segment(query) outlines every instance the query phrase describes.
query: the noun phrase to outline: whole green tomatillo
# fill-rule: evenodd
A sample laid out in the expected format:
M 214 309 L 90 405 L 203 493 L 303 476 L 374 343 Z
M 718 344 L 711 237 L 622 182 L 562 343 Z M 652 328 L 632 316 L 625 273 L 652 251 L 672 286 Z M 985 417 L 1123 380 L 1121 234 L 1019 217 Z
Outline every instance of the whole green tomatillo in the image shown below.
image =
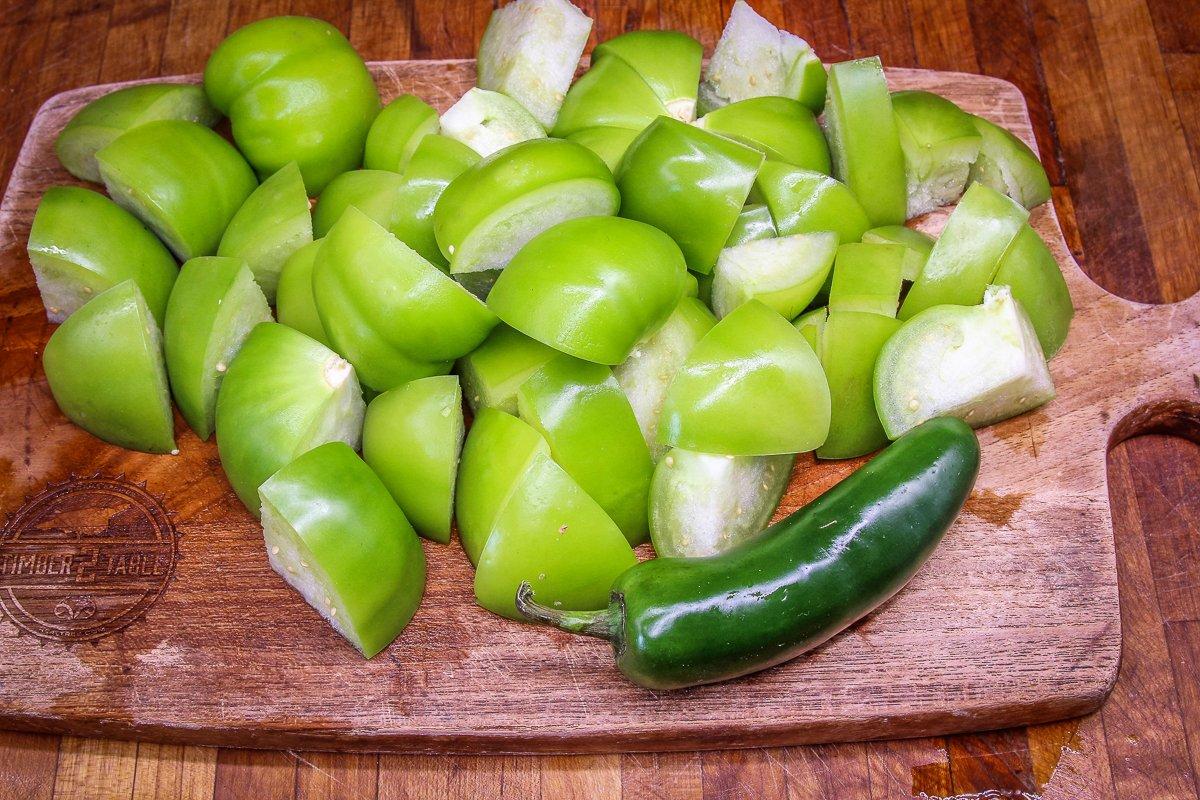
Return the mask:
M 204 87 L 213 105 L 230 118 L 234 141 L 260 175 L 271 175 L 290 162 L 297 162 L 310 195 L 318 195 L 334 176 L 361 165 L 367 133 L 381 106 L 376 85 L 361 58 L 337 28 L 321 20 L 296 16 L 266 18 L 246 25 L 228 36 L 214 51 L 204 70 Z

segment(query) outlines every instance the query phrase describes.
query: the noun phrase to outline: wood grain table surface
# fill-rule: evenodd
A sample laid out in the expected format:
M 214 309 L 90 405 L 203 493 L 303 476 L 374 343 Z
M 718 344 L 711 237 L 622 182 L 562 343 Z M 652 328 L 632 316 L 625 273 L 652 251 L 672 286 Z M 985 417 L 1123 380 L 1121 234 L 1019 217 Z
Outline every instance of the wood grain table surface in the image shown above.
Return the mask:
M 1200 446 L 1200 430 L 1181 437 L 1143 436 L 1120 445 L 1110 453 L 1109 473 L 1121 591 L 1124 652 L 1117 685 L 1101 711 L 1082 720 L 972 735 L 861 744 L 678 754 L 452 757 L 251 751 L 0 733 L 0 798 L 72 800 L 174 798 L 272 800 L 276 798 L 722 798 L 885 798 L 970 796 L 984 798 L 1200 798 Z M 879 53 L 887 64 L 984 73 L 1010 80 L 1025 93 L 1071 249 L 1089 275 L 1111 292 L 1145 302 L 1172 302 L 1200 289 L 1200 2 L 1179 0 L 757 0 L 753 5 L 773 21 L 807 38 L 827 62 Z M 43 0 L 0 0 L 0 180 L 5 182 L 36 107 L 57 91 L 89 84 L 198 71 L 224 34 L 253 19 L 281 13 L 311 14 L 338 24 L 367 60 L 470 57 L 494 4 L 489 0 Z M 593 40 L 640 27 L 677 28 L 696 36 L 711 50 L 733 0 L 585 1 L 579 3 L 596 21 Z

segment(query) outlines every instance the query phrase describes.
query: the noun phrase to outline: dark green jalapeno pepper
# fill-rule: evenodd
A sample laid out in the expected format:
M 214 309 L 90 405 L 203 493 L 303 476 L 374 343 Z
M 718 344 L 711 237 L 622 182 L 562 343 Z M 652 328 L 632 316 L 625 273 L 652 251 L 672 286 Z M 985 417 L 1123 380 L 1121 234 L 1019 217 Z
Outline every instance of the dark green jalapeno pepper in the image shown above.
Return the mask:
M 807 506 L 726 553 L 706 558 L 657 558 L 631 567 L 615 580 L 608 609 L 590 612 L 556 610 L 536 603 L 527 584 L 518 588 L 516 606 L 526 618 L 613 641 L 618 669 L 632 681 L 650 689 L 671 689 L 721 681 L 765 669 L 812 649 L 868 614 L 903 587 L 930 555 L 957 516 L 974 483 L 979 464 L 979 445 L 969 426 L 954 418 L 937 418 L 917 426 L 852 475 Z

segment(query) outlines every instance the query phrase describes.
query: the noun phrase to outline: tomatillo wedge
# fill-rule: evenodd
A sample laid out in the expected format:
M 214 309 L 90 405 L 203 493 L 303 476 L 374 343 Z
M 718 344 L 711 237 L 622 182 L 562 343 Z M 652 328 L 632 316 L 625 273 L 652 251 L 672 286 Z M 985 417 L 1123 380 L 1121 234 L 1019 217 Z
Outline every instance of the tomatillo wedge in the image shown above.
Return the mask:
M 165 357 L 173 395 L 187 423 L 202 441 L 208 439 L 214 428 L 216 403 L 221 380 L 251 330 L 261 322 L 272 321 L 271 312 L 265 297 L 245 262 L 238 259 L 219 257 L 201 257 L 184 263 L 168 304 L 163 333 Z
M 155 319 L 161 323 L 169 295 L 178 271 L 175 261 L 165 246 L 131 214 L 101 194 L 86 189 L 62 186 L 50 188 L 43 196 L 35 213 L 27 244 L 27 251 L 48 318 L 51 322 L 61 322 L 91 298 L 125 280 L 131 279 L 136 283 Z
M 731 457 L 694 452 L 676 448 L 669 451 L 656 467 L 651 485 L 649 509 L 650 533 L 658 557 L 702 558 L 719 554 L 760 533 L 770 520 L 788 484 L 794 457 L 790 455 Z
M 668 390 L 659 427 L 659 442 L 679 448 L 726 455 L 774 455 L 815 450 L 827 437 L 830 415 L 829 388 L 817 357 L 801 333 L 775 311 L 753 299 L 728 314 L 698 342 Z
M 873 313 L 895 318 L 902 286 L 905 252 L 902 245 L 849 243 L 838 247 L 832 275 L 828 304 L 829 311 L 847 311 Z
M 511 619 L 523 620 L 515 606 L 516 589 L 524 582 L 536 586 L 542 598 L 553 607 L 574 610 L 602 609 L 616 577 L 637 562 L 629 543 L 596 502 L 547 454 L 535 454 L 499 511 L 478 560 L 474 584 L 476 601 L 484 608 Z
M 433 215 L 434 232 L 439 246 L 450 263 L 452 275 L 504 268 L 517 252 L 538 233 L 570 218 L 615 214 L 621 202 L 612 174 L 598 156 L 581 145 L 555 138 L 522 143 L 482 160 L 451 181 L 438 200 Z
M 933 93 L 922 91 L 903 91 L 892 94 L 892 105 L 899 139 L 904 156 L 907 191 L 907 217 L 912 218 L 957 200 L 966 188 L 969 171 L 978 154 L 981 138 L 970 117 L 952 102 Z
M 561 355 L 534 373 L 518 390 L 518 406 L 521 418 L 535 428 L 549 444 L 553 458 L 604 511 L 633 546 L 646 540 L 648 534 L 647 501 L 653 464 L 631 405 L 608 367 Z
M 973 305 L 979 302 L 987 285 L 991 282 L 1002 257 L 1027 220 L 1028 212 L 1017 203 L 983 184 L 973 183 L 950 215 L 920 274 L 909 291 L 898 313 L 900 319 L 905 320 L 928 308 L 944 304 Z
M 781 96 L 798 100 L 816 113 L 824 106 L 826 91 L 826 72 L 820 61 L 806 41 L 790 33 L 780 30 L 758 14 L 743 0 L 737 0 L 705 71 L 699 91 L 700 112 L 706 112 L 730 103 L 761 96 Z
M 956 416 L 977 428 L 1012 417 L 1053 399 L 1054 387 L 1032 323 L 1007 286 L 989 286 L 980 306 L 943 305 L 930 308 L 907 321 L 882 347 L 874 372 L 874 394 L 876 407 L 885 432 L 893 439 L 934 416 Z
M 821 353 L 823 333 L 829 313 L 826 305 L 805 313 L 793 320 L 793 326 L 798 329 L 817 355 Z
M 459 359 L 456 367 L 462 379 L 464 393 L 468 404 L 476 415 L 484 408 L 496 408 L 509 414 L 517 415 L 517 390 L 526 379 L 549 361 L 559 355 L 558 351 L 500 322 L 476 349 Z
M 300 248 L 313 241 L 313 227 L 308 198 L 298 166 L 293 162 L 283 167 L 254 190 L 231 219 L 220 241 L 217 254 L 246 261 L 269 303 L 275 301 L 279 276 L 285 261 Z
M 221 42 L 209 59 L 204 72 L 204 87 L 213 104 L 230 118 L 234 142 L 260 175 L 271 175 L 290 162 L 298 163 L 309 195 L 318 195 L 332 178 L 361 164 L 367 133 L 381 106 L 375 83 L 359 55 L 337 28 L 322 20 L 297 16 L 283 16 L 258 20 L 238 29 Z
M 545 138 L 546 131 L 519 103 L 506 95 L 474 87 L 467 91 L 441 118 L 441 130 L 443 134 L 468 146 L 484 157 L 517 143 L 533 139 Z
M 668 388 L 695 346 L 716 323 L 716 319 L 704 303 L 694 297 L 683 297 L 664 324 L 637 344 L 626 360 L 613 368 L 613 374 L 628 398 L 652 457 L 656 460 L 668 449 L 657 438 L 658 427 Z
M 959 513 L 974 484 L 979 465 L 979 445 L 972 431 L 956 419 L 938 419 L 921 426 L 805 507 L 723 555 L 700 559 L 658 558 L 643 562 L 622 574 L 613 585 L 608 608 L 594 613 L 568 613 L 544 603 L 534 587 L 521 586 L 516 605 L 527 619 L 612 641 L 618 669 L 632 682 L 650 689 L 673 689 L 731 679 L 785 662 L 820 645 L 872 611 L 901 589 L 927 560 Z
M 664 103 L 640 74 L 626 61 L 616 58 L 598 60 L 572 87 L 565 98 L 552 133 L 555 137 L 565 137 L 585 129 L 596 127 L 615 127 L 641 131 L 657 117 L 670 114 Z
M 709 112 L 696 122 L 697 127 L 730 137 L 760 151 L 769 159 L 783 162 L 808 170 L 830 174 L 831 166 L 829 149 L 822 131 L 811 111 L 798 101 L 782 97 L 758 97 L 740 101 Z
M 126 87 L 96 98 L 76 113 L 62 130 L 55 141 L 55 152 L 65 169 L 77 178 L 98 183 L 103 181 L 94 154 L 129 129 L 148 122 L 166 119 L 186 120 L 211 127 L 220 119 L 220 114 L 208 101 L 202 87 L 192 84 L 156 83 Z
M 670 115 L 687 123 L 695 119 L 698 86 L 704 49 L 698 41 L 678 31 L 658 30 L 637 30 L 619 35 L 597 45 L 591 55 L 593 64 L 608 58 L 618 58 L 625 62 L 639 74 L 656 94 Z
M 385 106 L 372 123 L 366 138 L 363 165 L 368 170 L 387 170 L 399 173 L 403 172 L 416 149 L 425 136 L 438 133 L 440 127 L 437 110 L 413 94 L 404 94 L 395 98 Z
M 679 245 L 690 269 L 702 273 L 710 272 L 740 213 L 764 159 L 758 151 L 729 139 L 668 117 L 659 117 L 643 131 L 628 149 L 617 173 L 617 183 L 621 198 L 620 216 L 654 225 L 672 237 Z
M 857 242 L 870 227 L 870 221 L 862 205 L 846 185 L 828 175 L 798 168 L 777 162 L 767 161 L 760 171 L 756 185 L 770 211 L 779 235 L 788 235 L 821 231 L 831 231 L 837 234 L 839 243 Z
M 346 443 L 331 442 L 306 452 L 278 471 L 259 489 L 264 540 L 272 568 L 366 658 L 372 658 L 395 639 L 415 614 L 425 589 L 426 563 L 418 538 L 380 481 Z
M 477 57 L 478 83 L 481 88 L 504 93 L 524 106 L 545 129 L 553 127 L 563 96 L 568 90 L 591 31 L 593 21 L 567 0 L 516 0 L 492 12 L 481 41 Z
M 431 540 L 447 543 L 450 539 L 455 484 L 464 433 L 461 390 L 457 376 L 447 375 L 415 380 L 381 394 L 369 403 L 365 416 L 362 448 L 363 458 L 379 477 L 418 533 Z
M 873 57 L 833 64 L 830 69 L 824 122 L 833 162 L 833 174 L 847 185 L 862 205 L 873 225 L 898 224 L 905 221 L 907 202 L 905 164 L 887 83 L 879 57 Z
M 494 408 L 485 408 L 476 415 L 466 437 L 459 466 L 455 504 L 455 515 L 461 545 L 472 564 L 477 564 L 499 514 L 521 478 L 530 468 L 535 456 L 550 457 L 550 447 L 539 433 L 526 423 L 515 417 Z
M 773 238 L 779 235 L 769 208 L 763 203 L 745 205 L 723 247 L 730 248 L 753 241 Z
M 876 411 L 873 392 L 873 376 L 878 355 L 887 340 L 901 327 L 901 323 L 892 317 L 874 313 L 831 309 L 821 329 L 819 354 L 830 387 L 832 411 L 829 436 L 816 451 L 817 458 L 830 459 L 851 458 L 871 452 L 887 444 L 888 438 L 884 432 Z
M 904 280 L 911 282 L 916 280 L 924 266 L 935 243 L 934 238 L 922 232 L 900 225 L 875 227 L 863 233 L 861 242 L 869 244 L 898 244 L 906 248 L 902 274 Z
M 566 221 L 538 235 L 517 254 L 501 274 L 488 297 L 488 305 L 502 321 L 521 332 L 556 349 L 588 361 L 611 365 L 623 362 L 638 341 L 661 325 L 683 296 L 686 267 L 680 250 L 668 236 L 647 224 L 615 217 L 588 217 Z
M 564 138 L 589 149 L 602 159 L 611 172 L 615 174 L 629 146 L 638 135 L 641 130 L 606 126 L 583 128 L 568 135 Z
M 322 241 L 315 241 L 297 250 L 285 263 L 281 272 L 276 297 L 276 311 L 278 322 L 294 329 L 325 345 L 330 345 L 319 317 L 312 291 L 312 271 L 317 249 L 321 247 Z
M 271 475 L 301 454 L 329 441 L 342 441 L 356 448 L 360 443 L 364 405 L 354 368 L 330 349 L 295 330 L 277 323 L 261 323 L 253 329 L 227 370 L 217 398 L 216 429 L 219 457 L 230 483 L 246 507 L 255 515 L 259 511 L 257 490 Z
M 1052 358 L 1066 340 L 1074 309 L 1068 288 L 1055 258 L 1036 231 L 1026 223 L 1021 229 L 1002 257 L 993 280 L 993 284 L 1009 286 L 1013 296 L 1026 312 L 1037 334 L 1044 356 L 1048 359 Z
M 398 198 L 397 214 L 390 229 L 395 235 L 444 272 L 448 270 L 449 262 L 441 251 L 435 236 L 433 216 L 437 203 L 448 184 L 481 159 L 476 152 L 462 143 L 439 134 L 431 134 L 422 139 L 403 173 L 405 184 Z
M 352 206 L 385 228 L 391 230 L 397 216 L 398 198 L 403 189 L 405 179 L 399 174 L 391 171 L 364 169 L 345 172 L 330 181 L 317 203 L 313 212 L 313 229 L 315 237 L 323 238 L 340 219 L 343 213 Z
M 149 123 L 133 128 L 96 153 L 96 157 L 109 195 L 120 205 L 130 211 L 155 232 L 180 260 L 215 254 L 227 225 L 257 184 L 254 174 L 237 150 L 218 134 L 199 124 L 175 119 Z
M 75 312 L 52 334 L 43 351 L 43 366 L 52 395 L 61 410 L 72 422 L 104 441 L 130 449 L 153 453 L 167 453 L 175 450 L 173 420 L 159 329 L 135 282 L 127 279 L 102 292 Z
M 1048 201 L 1051 195 L 1049 180 L 1036 152 L 1023 141 L 1006 129 L 978 116 L 972 116 L 972 121 L 982 138 L 979 153 L 971 167 L 969 179 L 983 184 L 1013 199 L 1028 210 Z
M 827 231 L 764 239 L 726 248 L 722 251 L 713 274 L 711 305 L 718 318 L 722 318 L 749 300 L 757 299 L 789 320 L 803 311 L 816 296 L 826 281 L 838 250 L 837 234 Z
M 354 208 L 348 208 L 326 237 L 315 258 L 313 270 L 313 294 L 322 325 L 336 349 L 352 362 L 366 385 L 381 392 L 411 380 L 449 372 L 450 362 L 478 347 L 496 323 L 496 317 L 485 305 L 385 229 Z

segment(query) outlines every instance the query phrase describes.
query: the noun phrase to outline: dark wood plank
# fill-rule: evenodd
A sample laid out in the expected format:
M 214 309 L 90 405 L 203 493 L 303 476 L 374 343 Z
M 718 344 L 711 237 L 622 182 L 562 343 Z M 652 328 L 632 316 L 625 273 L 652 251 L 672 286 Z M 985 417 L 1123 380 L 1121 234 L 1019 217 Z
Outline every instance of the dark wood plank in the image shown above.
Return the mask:
M 221 749 L 217 759 L 213 800 L 293 800 L 296 791 L 297 773 L 297 761 L 288 753 L 280 751 Z
M 632 753 L 621 755 L 621 772 L 622 800 L 701 800 L 704 792 L 701 753 Z
M 760 749 L 706 753 L 702 754 L 703 800 L 788 800 L 788 783 L 785 768 L 774 749 Z
M 51 800 L 58 761 L 59 737 L 9 732 L 2 732 L 0 736 L 0 797 L 11 798 L 27 798 L 31 800 Z
M 933 69 L 979 72 L 980 68 L 971 27 L 971 19 L 967 0 L 909 0 L 908 4 L 912 17 L 911 27 L 917 66 Z
M 413 33 L 413 9 L 410 3 L 382 3 L 369 0 L 358 0 L 352 3 L 348 38 L 365 60 L 391 60 L 410 58 Z
M 417 59 L 464 58 L 474 57 L 477 46 L 493 7 L 489 0 L 413 0 L 411 57 Z
M 170 0 L 150 2 L 143 0 L 116 0 L 110 13 L 99 78 L 100 82 L 114 82 L 154 76 L 160 73 L 170 13 Z
M 291 753 L 297 761 L 295 788 L 295 800 L 374 800 L 378 793 L 379 755 L 372 754 L 315 752 L 311 753 Z
M 1025 730 L 1008 730 L 948 737 L 947 745 L 950 762 L 950 785 L 953 793 L 965 795 L 991 790 L 1001 793 L 1006 792 L 1019 796 L 1020 792 L 1032 794 L 1037 790 Z
M 130 800 L 211 800 L 215 787 L 217 749 L 203 747 L 156 744 L 142 741 L 137 747 L 133 792 Z
M 227 33 L 230 14 L 230 0 L 172 0 L 168 21 L 166 41 L 161 64 L 162 74 L 184 74 L 201 72 L 210 54 Z
M 1200 8 L 1195 3 L 1181 2 L 1177 0 L 1148 0 L 1149 9 L 1153 18 L 1159 49 L 1164 53 L 1200 53 Z
M 827 798 L 871 798 L 871 785 L 869 765 L 867 757 L 868 745 L 853 743 L 838 745 L 821 745 L 805 748 L 788 748 L 774 751 L 784 770 L 789 800 L 823 800 Z
M 855 58 L 878 55 L 887 66 L 917 66 L 911 20 L 905 0 L 846 0 L 845 5 L 853 46 L 852 51 Z

